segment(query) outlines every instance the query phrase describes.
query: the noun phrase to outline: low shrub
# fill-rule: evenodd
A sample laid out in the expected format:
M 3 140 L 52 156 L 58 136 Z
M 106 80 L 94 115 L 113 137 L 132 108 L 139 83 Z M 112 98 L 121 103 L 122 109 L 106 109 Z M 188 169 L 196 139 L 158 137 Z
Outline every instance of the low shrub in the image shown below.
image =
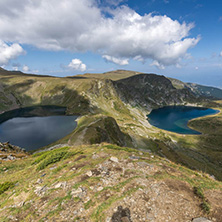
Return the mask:
M 199 187 L 194 187 L 193 190 L 195 195 L 201 199 L 204 200 L 205 199 L 202 189 Z
M 49 152 L 51 153 L 44 154 L 38 158 L 37 159 L 36 163 L 39 163 L 38 167 L 37 165 L 37 170 L 41 170 L 46 168 L 47 166 L 51 164 L 56 163 L 63 159 L 67 159 L 71 157 L 76 155 L 77 154 L 81 154 L 83 153 L 79 151 L 75 152 L 63 151 L 58 150 L 55 152 L 56 151 Z
M 204 212 L 209 213 L 210 211 L 210 204 L 208 202 L 204 200 L 200 205 L 200 206 Z
M 50 154 L 42 160 L 39 164 L 37 168 L 37 170 L 41 170 L 45 168 L 49 165 L 53 163 L 59 162 L 68 152 L 66 151 L 60 151 L 62 152 L 58 152 Z
M 1 184 L 0 185 L 0 195 L 6 191 L 10 188 L 14 187 L 15 183 L 13 182 L 5 182 Z
M 34 154 L 33 157 L 37 157 L 32 163 L 32 165 L 40 163 L 40 162 L 48 157 L 48 156 L 53 154 L 56 153 L 63 151 L 66 151 L 70 148 L 68 147 L 63 147 L 61 148 L 55 149 L 50 151 L 46 151 Z
M 193 190 L 195 195 L 201 199 L 202 201 L 202 203 L 200 205 L 201 208 L 205 213 L 209 213 L 210 211 L 210 205 L 208 201 L 208 199 L 207 201 L 202 190 L 200 187 L 194 187 Z

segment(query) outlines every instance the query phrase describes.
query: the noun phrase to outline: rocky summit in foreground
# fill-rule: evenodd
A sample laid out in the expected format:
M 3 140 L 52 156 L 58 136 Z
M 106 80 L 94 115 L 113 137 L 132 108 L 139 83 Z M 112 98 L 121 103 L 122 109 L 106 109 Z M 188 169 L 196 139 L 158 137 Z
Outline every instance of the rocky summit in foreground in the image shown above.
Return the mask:
M 64 147 L 48 151 L 39 152 L 24 159 L 18 159 L 11 162 L 5 160 L 0 166 L 0 221 L 48 221 L 121 222 L 153 221 L 157 222 L 170 221 L 184 222 L 195 221 L 222 221 L 222 183 L 215 180 L 205 174 L 194 171 L 147 152 L 134 149 L 107 144 L 100 145 Z

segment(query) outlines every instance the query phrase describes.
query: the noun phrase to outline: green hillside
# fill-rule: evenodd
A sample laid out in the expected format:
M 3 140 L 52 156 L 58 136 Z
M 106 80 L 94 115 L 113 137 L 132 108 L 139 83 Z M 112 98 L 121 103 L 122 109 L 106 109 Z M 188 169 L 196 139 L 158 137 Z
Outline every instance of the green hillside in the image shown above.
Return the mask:
M 204 133 L 201 135 L 181 135 L 164 131 L 150 125 L 146 116 L 152 109 L 168 105 L 187 105 L 202 106 L 220 109 L 220 104 L 198 95 L 189 88 L 185 87 L 181 87 L 182 83 L 176 80 L 172 81 L 163 76 L 152 74 L 143 74 L 129 71 L 119 70 L 102 74 L 88 74 L 71 77 L 60 78 L 56 77 L 29 75 L 18 72 L 13 72 L 1 70 L 0 75 L 0 89 L 1 101 L 0 109 L 2 112 L 16 108 L 37 105 L 54 105 L 67 107 L 67 114 L 77 114 L 82 116 L 79 118 L 77 128 L 69 135 L 51 145 L 61 144 L 78 145 L 89 145 L 104 142 L 140 149 L 148 150 L 160 156 L 164 157 L 193 169 L 201 170 L 215 176 L 215 177 L 222 180 L 221 153 L 221 131 L 209 128 L 209 121 L 202 118 L 201 126 L 190 123 L 192 127 Z M 217 121 L 220 127 L 221 113 L 216 116 L 209 117 L 211 122 Z M 200 120 L 194 120 L 195 123 Z

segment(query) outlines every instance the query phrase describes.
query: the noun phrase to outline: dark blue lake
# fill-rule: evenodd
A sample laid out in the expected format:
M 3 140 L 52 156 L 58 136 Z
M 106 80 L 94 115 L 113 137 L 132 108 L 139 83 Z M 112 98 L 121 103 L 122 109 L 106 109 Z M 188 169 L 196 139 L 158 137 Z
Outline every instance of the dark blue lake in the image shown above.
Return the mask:
M 192 129 L 187 126 L 189 120 L 199 117 L 215 114 L 219 113 L 219 111 L 217 110 L 199 107 L 181 106 L 168 106 L 161 108 L 152 110 L 150 114 L 147 116 L 150 124 L 159 128 L 181 134 L 201 134 L 201 133 Z
M 0 115 L 0 142 L 4 142 L 9 141 L 11 144 L 19 146 L 26 149 L 28 151 L 32 150 L 37 149 L 50 144 L 64 137 L 70 133 L 75 129 L 77 125 L 76 120 L 78 116 L 66 116 L 66 108 L 62 107 L 52 106 L 39 106 L 37 107 L 29 107 L 10 111 Z

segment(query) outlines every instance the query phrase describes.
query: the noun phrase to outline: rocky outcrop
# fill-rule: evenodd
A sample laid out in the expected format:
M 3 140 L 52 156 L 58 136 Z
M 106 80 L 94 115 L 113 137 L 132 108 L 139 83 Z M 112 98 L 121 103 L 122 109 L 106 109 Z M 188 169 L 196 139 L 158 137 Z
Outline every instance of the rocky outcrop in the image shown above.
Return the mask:
M 28 153 L 26 153 L 25 149 L 13 145 L 8 142 L 2 143 L 0 141 L 0 160 L 5 161 L 9 161 L 17 159 L 23 158 L 28 156 Z

